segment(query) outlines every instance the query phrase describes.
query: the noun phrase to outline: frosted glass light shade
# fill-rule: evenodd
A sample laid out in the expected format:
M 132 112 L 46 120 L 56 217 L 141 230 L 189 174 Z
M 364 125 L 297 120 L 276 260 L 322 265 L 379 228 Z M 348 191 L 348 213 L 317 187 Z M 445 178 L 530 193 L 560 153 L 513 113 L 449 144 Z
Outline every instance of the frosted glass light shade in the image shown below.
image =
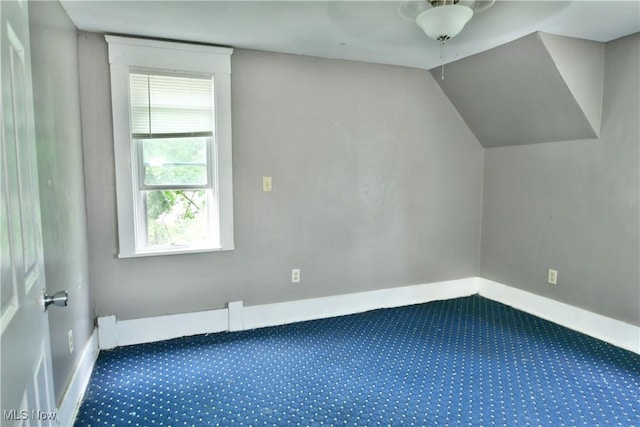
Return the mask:
M 424 11 L 416 18 L 416 22 L 430 38 L 441 41 L 445 41 L 458 35 L 473 15 L 473 10 L 467 6 L 457 5 L 444 5 L 434 7 Z

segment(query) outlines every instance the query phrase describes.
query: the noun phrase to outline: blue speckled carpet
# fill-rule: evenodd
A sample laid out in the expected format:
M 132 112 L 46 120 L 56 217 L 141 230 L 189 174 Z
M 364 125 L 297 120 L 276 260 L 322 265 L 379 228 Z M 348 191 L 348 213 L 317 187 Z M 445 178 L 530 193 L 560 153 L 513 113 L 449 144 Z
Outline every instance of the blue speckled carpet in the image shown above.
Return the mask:
M 100 353 L 75 426 L 263 426 L 456 426 L 640 426 L 640 356 L 476 295 L 471 297 L 248 331 L 190 337 L 155 343 L 125 347 Z

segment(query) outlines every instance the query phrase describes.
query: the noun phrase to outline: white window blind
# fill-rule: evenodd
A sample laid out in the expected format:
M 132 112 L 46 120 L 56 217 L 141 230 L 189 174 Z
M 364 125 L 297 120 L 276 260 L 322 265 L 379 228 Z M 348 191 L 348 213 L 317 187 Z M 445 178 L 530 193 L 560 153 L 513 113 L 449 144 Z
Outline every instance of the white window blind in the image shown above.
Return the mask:
M 211 78 L 204 78 L 160 75 L 143 73 L 130 73 L 131 129 L 134 138 L 152 138 L 190 136 L 212 136 L 214 127 L 213 119 L 214 109 L 213 83 Z

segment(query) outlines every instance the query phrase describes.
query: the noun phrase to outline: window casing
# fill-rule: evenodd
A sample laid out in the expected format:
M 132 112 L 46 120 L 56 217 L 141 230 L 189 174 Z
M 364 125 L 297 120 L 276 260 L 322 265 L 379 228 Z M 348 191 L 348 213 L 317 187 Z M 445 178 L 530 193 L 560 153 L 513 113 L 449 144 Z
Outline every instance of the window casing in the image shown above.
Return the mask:
M 119 257 L 149 256 L 233 249 L 233 221 L 230 97 L 230 59 L 232 49 L 111 36 L 107 36 L 111 73 L 119 246 Z

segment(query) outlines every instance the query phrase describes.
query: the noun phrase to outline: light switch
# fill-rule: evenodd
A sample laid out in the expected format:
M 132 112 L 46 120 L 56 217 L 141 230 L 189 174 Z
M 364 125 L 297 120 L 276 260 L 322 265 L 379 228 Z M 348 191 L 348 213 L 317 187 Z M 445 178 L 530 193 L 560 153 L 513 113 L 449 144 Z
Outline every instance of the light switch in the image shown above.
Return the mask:
M 300 281 L 301 270 L 299 269 L 292 269 L 292 279 L 292 283 L 299 283 Z
M 263 192 L 271 192 L 272 190 L 272 177 L 268 176 L 263 176 Z

